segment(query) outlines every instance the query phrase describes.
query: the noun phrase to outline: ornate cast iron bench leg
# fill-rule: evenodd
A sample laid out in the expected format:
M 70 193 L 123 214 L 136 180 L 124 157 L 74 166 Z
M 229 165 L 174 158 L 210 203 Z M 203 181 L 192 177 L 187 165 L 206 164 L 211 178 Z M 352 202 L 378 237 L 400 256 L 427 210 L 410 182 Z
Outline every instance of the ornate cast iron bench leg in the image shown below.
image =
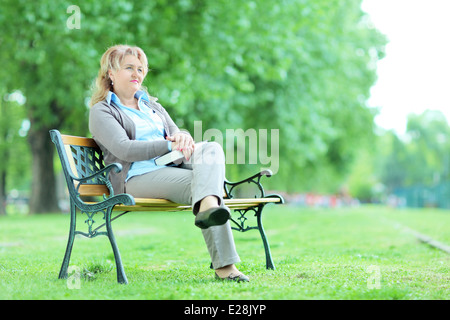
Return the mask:
M 274 270 L 275 269 L 271 254 L 270 247 L 263 227 L 262 220 L 262 212 L 265 204 L 259 204 L 258 207 L 253 207 L 246 209 L 236 209 L 235 212 L 237 212 L 241 215 L 236 219 L 240 221 L 237 221 L 232 218 L 231 221 L 238 226 L 236 227 L 232 227 L 232 229 L 242 232 L 244 232 L 255 229 L 258 229 L 264 246 L 265 251 L 266 263 L 266 269 L 270 269 Z M 255 212 L 257 222 L 257 226 L 247 226 L 245 222 L 249 219 L 245 216 L 250 211 Z
M 78 234 L 88 238 L 93 238 L 97 236 L 104 235 L 108 237 L 112 248 L 115 260 L 117 273 L 117 281 L 122 284 L 128 284 L 128 282 L 123 266 L 119 250 L 112 230 L 111 221 L 124 214 L 119 215 L 113 219 L 111 217 L 113 206 L 110 206 L 104 209 L 100 208 L 92 209 L 92 211 L 85 211 L 81 210 L 81 214 L 86 214 L 88 217 L 85 222 L 88 227 L 88 232 L 76 231 L 76 220 L 77 208 L 71 200 L 71 220 L 70 224 L 69 237 L 65 254 L 59 275 L 59 279 L 64 279 L 68 277 L 68 270 L 70 259 L 75 237 Z M 93 217 L 99 213 L 103 213 L 104 217 L 105 223 L 95 229 L 92 228 L 94 223 Z M 106 225 L 106 232 L 102 232 L 96 231 Z
M 264 206 L 269 203 L 260 203 L 257 207 L 253 207 L 245 209 L 237 209 L 234 211 L 239 213 L 241 217 L 238 217 L 239 222 L 233 219 L 230 220 L 235 223 L 238 227 L 231 227 L 235 230 L 242 232 L 254 229 L 258 229 L 264 246 L 266 259 L 266 269 L 275 269 L 270 250 L 270 247 L 262 223 L 262 213 Z M 255 198 L 276 198 L 280 200 L 275 203 L 284 204 L 284 199 L 278 195 L 265 195 L 264 189 L 260 181 L 263 176 L 272 177 L 272 172 L 268 169 L 260 172 L 242 181 L 234 182 L 225 181 L 225 191 L 228 198 L 230 199 L 234 198 L 233 194 L 234 188 L 241 186 L 239 185 L 254 184 L 259 191 Z M 246 226 L 247 217 L 245 216 L 249 210 L 254 210 L 257 221 L 257 226 L 251 226 L 253 227 Z
M 72 200 L 70 201 L 71 215 L 70 226 L 68 242 L 67 245 L 63 261 L 60 271 L 59 275 L 59 279 L 63 279 L 67 278 L 68 274 L 68 269 L 72 250 L 75 236 L 76 224 L 76 208 Z
M 260 231 L 261 238 L 263 242 L 265 252 L 266 260 L 266 269 L 270 269 L 273 270 L 275 269 L 271 253 L 269 244 L 263 227 L 262 220 L 262 211 L 264 207 L 264 205 L 260 204 L 256 213 L 257 222 L 259 233 Z
M 117 281 L 122 284 L 128 284 L 128 282 L 123 266 L 119 250 L 113 233 L 111 223 L 111 219 L 112 207 L 111 207 L 109 208 L 108 208 L 105 214 L 105 221 L 108 239 L 109 239 L 114 255 L 116 265 L 117 275 Z

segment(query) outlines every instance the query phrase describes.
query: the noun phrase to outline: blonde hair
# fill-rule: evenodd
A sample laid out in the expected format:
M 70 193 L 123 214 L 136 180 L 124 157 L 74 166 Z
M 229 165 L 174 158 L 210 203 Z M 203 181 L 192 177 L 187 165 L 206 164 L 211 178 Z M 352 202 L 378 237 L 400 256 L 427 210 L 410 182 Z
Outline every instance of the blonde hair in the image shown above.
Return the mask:
M 113 91 L 112 81 L 109 76 L 108 70 L 119 70 L 122 62 L 126 55 L 132 55 L 138 58 L 144 67 L 144 77 L 148 71 L 148 60 L 143 50 L 136 46 L 120 45 L 116 45 L 109 48 L 103 55 L 100 61 L 100 69 L 94 85 L 93 92 L 90 102 L 91 107 L 100 101 L 104 100 L 110 90 Z M 148 95 L 147 89 L 142 85 L 140 90 L 145 91 Z

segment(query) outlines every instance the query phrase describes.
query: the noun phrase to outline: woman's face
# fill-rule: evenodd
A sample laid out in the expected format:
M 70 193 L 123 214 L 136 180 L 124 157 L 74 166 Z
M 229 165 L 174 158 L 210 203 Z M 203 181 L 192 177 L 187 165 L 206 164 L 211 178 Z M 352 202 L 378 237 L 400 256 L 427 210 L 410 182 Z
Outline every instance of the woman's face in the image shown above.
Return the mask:
M 109 76 L 113 82 L 114 92 L 120 96 L 133 96 L 141 87 L 141 85 L 145 77 L 145 71 L 144 67 L 138 58 L 132 55 L 126 55 L 123 60 L 119 70 L 109 70 Z

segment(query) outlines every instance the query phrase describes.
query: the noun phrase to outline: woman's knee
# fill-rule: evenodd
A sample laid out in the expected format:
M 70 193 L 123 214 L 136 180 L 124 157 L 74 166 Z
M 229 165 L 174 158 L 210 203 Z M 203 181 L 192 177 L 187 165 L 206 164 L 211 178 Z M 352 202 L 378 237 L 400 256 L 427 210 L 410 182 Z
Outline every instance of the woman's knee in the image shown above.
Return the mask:
M 218 143 L 214 141 L 210 142 L 208 142 L 202 146 L 202 160 L 207 164 L 224 164 L 225 162 L 225 157 L 224 152 L 222 146 Z

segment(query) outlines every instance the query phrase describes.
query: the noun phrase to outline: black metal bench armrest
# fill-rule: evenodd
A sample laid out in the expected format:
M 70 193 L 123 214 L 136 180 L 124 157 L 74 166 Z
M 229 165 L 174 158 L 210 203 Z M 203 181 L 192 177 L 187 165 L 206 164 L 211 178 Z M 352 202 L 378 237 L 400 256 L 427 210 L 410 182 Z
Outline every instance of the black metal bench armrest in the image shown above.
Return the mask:
M 84 182 L 97 178 L 104 179 L 104 176 L 108 177 L 110 170 L 114 169 L 116 173 L 119 173 L 122 169 L 122 165 L 119 163 L 113 163 L 100 170 L 89 176 L 87 176 L 83 178 L 79 178 L 73 177 L 73 179 L 80 182 Z
M 263 186 L 262 185 L 260 181 L 261 177 L 265 176 L 267 177 L 271 177 L 272 175 L 272 171 L 268 169 L 266 169 L 250 177 L 240 181 L 235 182 L 231 182 L 227 180 L 225 180 L 224 187 L 226 195 L 229 199 L 233 198 L 233 191 L 236 186 L 246 183 L 254 183 L 258 188 L 260 192 L 260 193 L 259 197 L 262 198 L 266 197 Z M 254 198 L 257 198 L 256 194 Z
M 128 194 L 123 194 L 115 195 L 111 184 L 108 178 L 110 171 L 113 170 L 117 173 L 122 170 L 122 165 L 119 163 L 113 163 L 100 170 L 89 176 L 84 177 L 80 178 L 73 177 L 73 180 L 79 182 L 76 188 L 77 196 L 77 203 L 80 209 L 83 210 L 88 211 L 94 207 L 98 210 L 101 210 L 118 204 L 131 205 L 135 205 L 134 197 Z M 83 183 L 88 182 L 95 179 L 103 182 L 109 191 L 109 196 L 103 195 L 103 201 L 92 204 L 87 204 L 79 198 L 79 194 L 78 190 Z
M 122 165 L 119 163 L 113 163 L 98 171 L 91 175 L 81 178 L 74 177 L 72 174 L 70 174 L 73 180 L 79 182 L 76 188 L 77 193 L 80 187 L 83 183 L 88 182 L 92 180 L 99 180 L 104 184 L 105 184 L 109 191 L 109 195 L 110 197 L 114 196 L 114 192 L 111 184 L 108 178 L 108 176 L 111 170 L 113 170 L 117 173 L 119 173 L 122 169 Z M 104 194 L 104 199 L 108 198 Z

